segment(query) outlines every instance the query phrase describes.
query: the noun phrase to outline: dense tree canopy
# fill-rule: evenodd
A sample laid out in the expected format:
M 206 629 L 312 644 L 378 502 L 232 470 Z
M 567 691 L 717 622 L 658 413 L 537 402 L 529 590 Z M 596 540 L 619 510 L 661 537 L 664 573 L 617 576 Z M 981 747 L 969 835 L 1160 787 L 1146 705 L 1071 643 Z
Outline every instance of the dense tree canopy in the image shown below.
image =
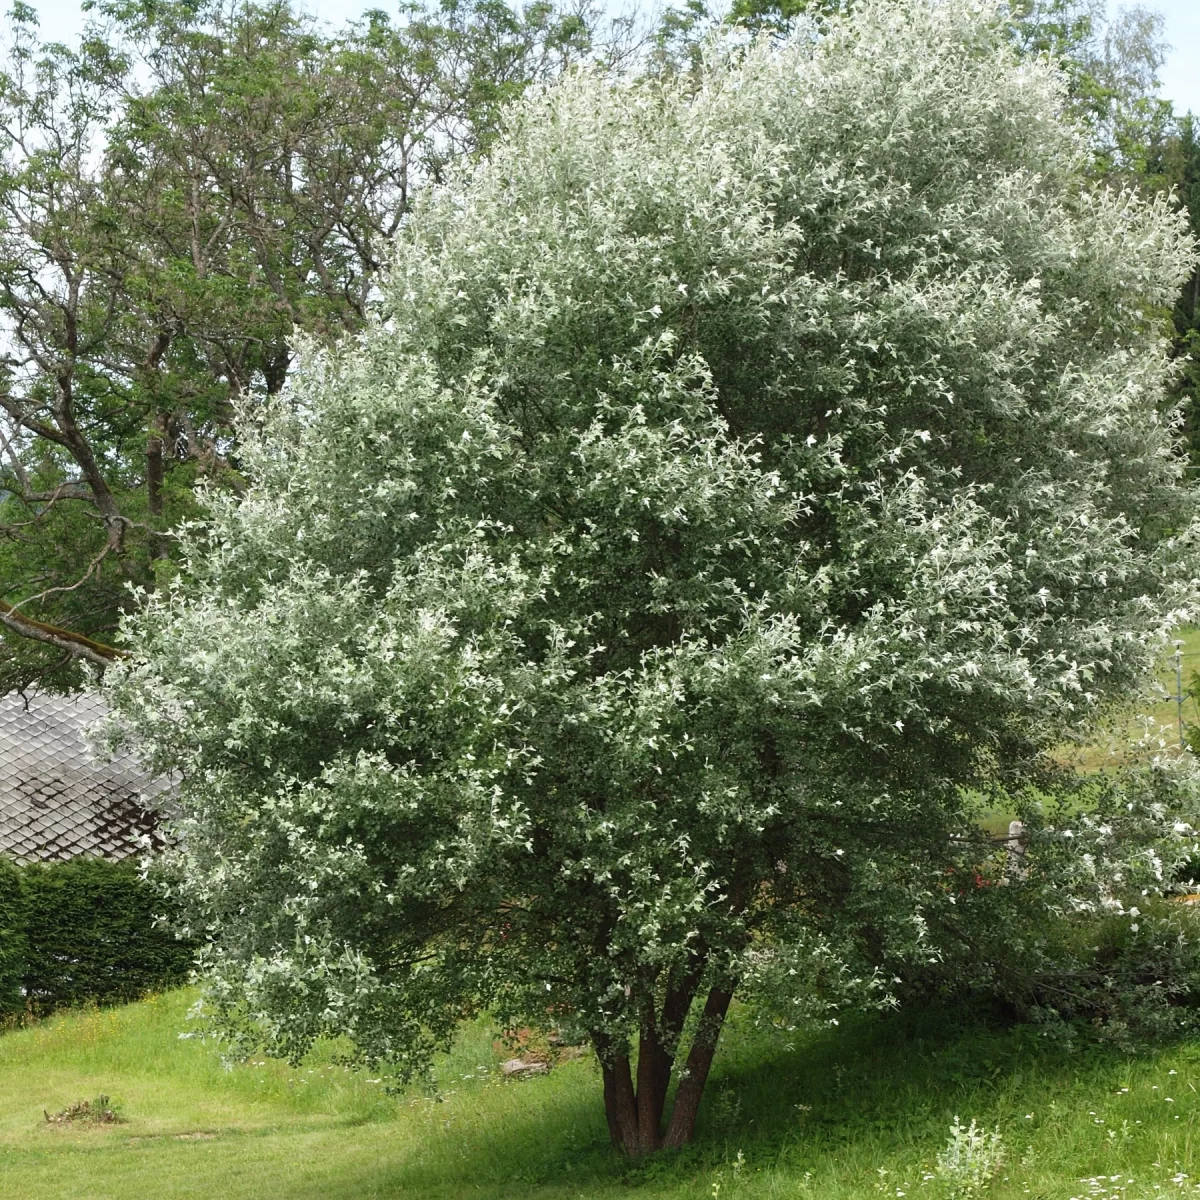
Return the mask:
M 1096 172 L 1109 175 L 1119 172 L 1127 177 L 1160 186 L 1177 182 L 1174 178 L 1163 181 L 1157 159 L 1172 130 L 1171 104 L 1155 96 L 1158 72 L 1165 58 L 1164 18 L 1154 8 L 1139 4 L 1122 6 L 1109 18 L 1104 0 L 1004 0 L 996 6 L 1014 42 L 1023 54 L 1044 58 L 1063 72 L 1068 85 L 1068 112 L 1087 129 L 1092 142 Z M 785 34 L 798 19 L 822 19 L 851 10 L 855 0 L 733 0 L 732 17 L 749 29 Z M 689 27 L 702 25 L 701 15 L 709 11 L 697 0 L 685 10 L 692 15 Z
M 0 320 L 8 340 L 0 451 L 0 686 L 77 686 L 81 659 L 104 665 L 131 582 L 144 586 L 171 569 L 175 527 L 192 512 L 192 490 L 202 480 L 237 489 L 245 482 L 231 417 L 237 404 L 285 385 L 298 332 L 331 339 L 359 327 L 377 294 L 372 281 L 417 189 L 440 178 L 447 164 L 488 148 L 507 102 L 581 58 L 621 61 L 650 76 L 695 69 L 706 36 L 722 24 L 700 0 L 665 11 L 651 46 L 634 36 L 637 17 L 606 23 L 586 0 L 513 6 L 493 0 L 408 7 L 394 24 L 380 14 L 330 33 L 285 2 L 142 3 L 104 0 L 75 48 L 41 40 L 32 7 L 14 6 L 0 87 Z M 1011 0 L 1002 11 L 1015 46 L 1062 68 L 1068 79 L 1070 112 L 1090 133 L 1094 175 L 1147 189 L 1187 191 L 1189 132 L 1152 93 L 1163 50 L 1161 17 L 1137 6 L 1106 22 L 1100 0 Z M 852 6 L 845 0 L 740 0 L 731 19 L 782 37 L 798 20 L 822 21 Z M 1185 353 L 1195 318 L 1194 286 L 1179 295 L 1176 353 Z M 1195 392 L 1188 375 L 1177 394 Z
M 366 317 L 380 261 L 419 187 L 438 179 L 448 163 L 487 147 L 506 101 L 590 51 L 590 30 L 581 17 L 540 3 L 518 12 L 497 0 L 409 9 L 395 25 L 378 13 L 332 34 L 285 2 L 100 3 L 79 46 L 42 40 L 32 8 L 15 5 L 0 83 L 0 324 L 5 344 L 0 453 L 0 691 L 36 678 L 71 685 L 80 657 L 102 665 L 129 585 L 150 583 L 173 547 L 169 531 L 190 513 L 197 480 L 242 486 L 231 422 L 236 404 L 278 391 L 286 381 L 297 333 L 326 339 L 358 328 Z
M 714 53 L 697 79 L 619 84 L 582 72 L 522 102 L 487 162 L 419 199 L 380 281 L 383 311 L 350 340 L 305 352 L 291 383 L 241 427 L 246 495 L 209 492 L 203 521 L 184 531 L 184 570 L 128 623 L 133 656 L 105 677 L 126 729 L 163 765 L 183 768 L 177 866 L 194 920 L 211 931 L 212 1000 L 229 1025 L 277 1052 L 298 1054 L 322 1034 L 349 1034 L 366 1053 L 413 1067 L 471 1011 L 576 1030 L 598 1049 L 613 1139 L 634 1154 L 687 1140 L 730 996 L 759 985 L 801 1005 L 820 973 L 871 994 L 881 967 L 936 953 L 946 867 L 970 822 L 969 795 L 1011 794 L 1039 779 L 1043 754 L 1143 679 L 1167 630 L 1194 602 L 1196 508 L 1166 401 L 1168 312 L 1193 260 L 1185 220 L 1165 201 L 1090 185 L 1088 142 L 1064 117 L 1064 83 L 1049 66 L 1020 56 L 1002 22 L 973 0 L 861 0 L 849 15 L 729 54 Z M 669 1123 L 661 1124 L 673 1062 L 682 1076 Z

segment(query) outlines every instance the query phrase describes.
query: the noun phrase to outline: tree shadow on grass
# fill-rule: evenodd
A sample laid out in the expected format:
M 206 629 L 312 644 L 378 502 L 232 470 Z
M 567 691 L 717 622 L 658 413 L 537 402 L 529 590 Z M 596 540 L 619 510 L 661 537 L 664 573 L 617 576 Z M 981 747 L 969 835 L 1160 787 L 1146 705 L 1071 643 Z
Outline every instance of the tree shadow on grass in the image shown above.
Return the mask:
M 1125 1054 L 1089 1041 L 1050 1035 L 1044 1027 L 1014 1024 L 982 1005 L 974 1009 L 915 1009 L 852 1021 L 836 1029 L 798 1036 L 780 1051 L 778 1036 L 754 1029 L 750 1021 L 733 1030 L 722 1073 L 711 1082 L 695 1145 L 685 1152 L 711 1168 L 731 1163 L 740 1150 L 747 1160 L 803 1177 L 807 1170 L 818 1174 L 824 1162 L 854 1146 L 858 1161 L 912 1158 L 912 1165 L 931 1161 L 944 1145 L 954 1118 L 977 1118 L 981 1125 L 1008 1125 L 1051 1089 L 1088 1089 L 1095 1077 L 1104 1076 Z
M 507 1198 L 621 1194 L 633 1188 L 648 1196 L 710 1196 L 712 1180 L 743 1155 L 748 1164 L 801 1178 L 853 1144 L 865 1158 L 899 1153 L 930 1159 L 944 1143 L 953 1116 L 978 1117 L 984 1124 L 1006 1119 L 1054 1082 L 1086 1083 L 1088 1076 L 1108 1070 L 1119 1055 L 1088 1044 L 1072 1050 L 1029 1026 L 1013 1026 L 986 1012 L 922 1010 L 856 1020 L 836 1029 L 787 1035 L 758 1028 L 744 1009 L 730 1022 L 702 1110 L 694 1145 L 632 1164 L 609 1148 L 598 1071 L 592 1063 L 573 1063 L 546 1078 L 463 1093 L 443 1120 L 428 1121 L 431 1139 L 389 1163 L 375 1162 L 323 1194 L 323 1200 L 370 1196 Z

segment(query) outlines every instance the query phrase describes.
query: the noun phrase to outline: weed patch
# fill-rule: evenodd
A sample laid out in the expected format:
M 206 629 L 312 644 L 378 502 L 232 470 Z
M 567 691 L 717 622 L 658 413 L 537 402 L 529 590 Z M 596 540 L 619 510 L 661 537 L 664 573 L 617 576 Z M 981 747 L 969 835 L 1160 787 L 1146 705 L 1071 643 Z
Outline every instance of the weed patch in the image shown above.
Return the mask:
M 124 1120 L 107 1094 L 102 1094 L 92 1100 L 83 1100 L 75 1102 L 52 1114 L 47 1110 L 43 1110 L 46 1123 L 52 1125 L 98 1125 L 123 1123 Z

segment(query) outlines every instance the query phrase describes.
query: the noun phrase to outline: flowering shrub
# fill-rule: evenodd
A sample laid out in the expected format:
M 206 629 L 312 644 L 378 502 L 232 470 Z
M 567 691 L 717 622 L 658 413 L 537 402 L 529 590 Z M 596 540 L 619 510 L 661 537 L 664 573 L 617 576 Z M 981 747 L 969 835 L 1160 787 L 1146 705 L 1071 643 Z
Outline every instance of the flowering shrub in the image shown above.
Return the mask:
M 1181 864 L 1194 854 L 1200 835 L 1180 814 L 1194 810 L 1190 763 L 1163 764 L 1119 777 L 1093 777 L 1063 787 L 1058 812 L 1031 803 L 1025 810 L 1025 847 L 1018 874 L 1013 872 L 1008 843 L 963 842 L 962 859 L 984 855 L 979 872 L 991 876 L 988 888 L 943 885 L 940 904 L 927 909 L 939 951 L 923 962 L 894 963 L 896 996 L 914 1002 L 918 997 L 991 996 L 1019 1018 L 1041 1022 L 1070 1038 L 1067 1023 L 1130 1049 L 1200 1028 L 1200 911 L 1179 902 Z

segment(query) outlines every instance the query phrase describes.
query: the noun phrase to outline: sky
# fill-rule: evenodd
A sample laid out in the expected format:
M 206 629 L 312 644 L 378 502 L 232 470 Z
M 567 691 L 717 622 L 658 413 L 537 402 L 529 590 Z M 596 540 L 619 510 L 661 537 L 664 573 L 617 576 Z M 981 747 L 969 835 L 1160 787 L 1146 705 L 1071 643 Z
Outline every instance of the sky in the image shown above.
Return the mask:
M 1145 0 L 1146 6 L 1160 11 L 1166 19 L 1166 37 L 1172 48 L 1162 72 L 1161 95 L 1172 101 L 1177 112 L 1192 111 L 1200 114 L 1200 0 Z M 70 41 L 82 24 L 78 0 L 32 0 L 33 6 L 39 11 L 43 35 L 52 40 Z M 368 8 L 392 8 L 387 0 L 303 0 L 304 7 L 323 19 L 336 23 L 359 15 Z M 1107 0 L 1110 15 L 1125 5 L 1119 0 Z

